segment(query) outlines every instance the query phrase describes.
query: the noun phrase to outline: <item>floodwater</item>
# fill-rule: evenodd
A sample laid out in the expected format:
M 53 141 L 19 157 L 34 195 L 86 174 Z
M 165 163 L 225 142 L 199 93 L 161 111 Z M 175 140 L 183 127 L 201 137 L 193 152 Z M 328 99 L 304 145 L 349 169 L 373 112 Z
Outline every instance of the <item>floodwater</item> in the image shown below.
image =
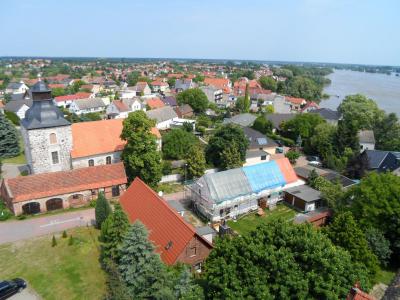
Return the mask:
M 324 93 L 329 94 L 331 98 L 321 101 L 320 106 L 327 108 L 336 109 L 344 98 L 348 95 L 358 94 L 363 94 L 372 99 L 377 103 L 379 107 L 388 113 L 395 112 L 400 118 L 400 76 L 373 73 L 359 72 L 347 70 L 335 70 L 334 73 L 328 75 L 327 77 L 331 79 L 331 84 L 326 86 L 324 89 Z

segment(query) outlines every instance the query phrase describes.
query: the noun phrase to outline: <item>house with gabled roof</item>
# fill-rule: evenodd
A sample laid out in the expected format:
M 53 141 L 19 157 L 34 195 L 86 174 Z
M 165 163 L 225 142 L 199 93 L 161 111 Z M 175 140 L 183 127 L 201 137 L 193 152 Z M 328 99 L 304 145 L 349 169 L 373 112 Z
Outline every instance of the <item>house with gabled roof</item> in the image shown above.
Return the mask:
M 191 266 L 193 270 L 201 270 L 202 265 L 212 249 L 211 243 L 200 235 L 192 225 L 187 223 L 180 214 L 175 211 L 168 203 L 141 180 L 137 177 L 126 191 L 120 198 L 120 204 L 127 215 L 131 223 L 139 221 L 145 225 L 149 233 L 149 240 L 154 243 L 156 252 L 159 253 L 163 262 L 168 265 L 173 265 L 179 263 L 183 263 Z
M 89 98 L 87 99 L 79 99 L 72 102 L 69 108 L 69 111 L 78 115 L 89 113 L 100 112 L 104 111 L 106 107 L 106 105 L 102 99 L 100 98 Z

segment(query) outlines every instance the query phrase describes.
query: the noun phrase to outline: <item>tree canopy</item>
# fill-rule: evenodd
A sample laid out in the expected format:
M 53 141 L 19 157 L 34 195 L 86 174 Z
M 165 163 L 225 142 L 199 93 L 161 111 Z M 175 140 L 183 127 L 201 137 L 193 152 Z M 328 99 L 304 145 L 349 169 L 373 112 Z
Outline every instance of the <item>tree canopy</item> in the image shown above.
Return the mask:
M 303 98 L 310 101 L 314 101 L 318 102 L 322 95 L 322 87 L 318 85 L 311 79 L 306 77 L 300 76 L 296 76 L 288 81 L 286 88 L 286 93 L 291 96 Z
M 96 228 L 100 229 L 104 221 L 105 221 L 112 211 L 110 205 L 105 197 L 103 192 L 100 192 L 97 199 L 96 203 L 95 210 Z
M 129 181 L 132 181 L 137 175 L 145 182 L 154 188 L 161 179 L 162 171 L 161 157 L 159 152 L 157 151 L 156 138 L 151 132 L 151 128 L 155 126 L 155 122 L 149 119 L 143 111 L 137 111 L 132 113 L 124 120 L 121 138 L 127 142 L 121 156 L 126 169 Z
M 198 144 L 198 140 L 194 134 L 185 130 L 181 129 L 173 129 L 167 133 L 163 137 L 163 154 L 165 158 L 172 159 L 184 159 L 187 155 L 188 149 Z
M 304 142 L 309 139 L 313 135 L 315 130 L 318 125 L 323 123 L 326 121 L 322 117 L 317 114 L 300 114 L 293 118 L 283 123 L 281 127 L 282 127 L 285 136 L 295 141 L 300 135 Z
M 206 151 L 206 156 L 208 161 L 213 163 L 217 167 L 223 166 L 222 153 L 225 149 L 229 148 L 232 143 L 235 143 L 240 156 L 241 161 L 245 162 L 246 152 L 249 142 L 245 135 L 243 130 L 240 126 L 232 124 L 228 124 L 220 127 L 210 139 Z
M 266 118 L 263 114 L 262 116 L 258 116 L 254 122 L 252 128 L 264 134 L 271 133 L 273 128 L 273 125 L 271 121 L 267 119 Z
M 6 118 L 1 112 L 0 115 L 0 158 L 6 158 L 11 157 L 18 156 L 20 152 L 19 139 L 17 132 L 15 128 Z
M 322 232 L 316 230 L 310 225 L 295 225 L 280 220 L 264 224 L 249 234 L 231 239 L 227 238 L 218 240 L 205 265 L 205 277 L 208 283 L 208 299 L 271 299 L 275 298 L 286 299 L 294 298 L 299 299 L 344 299 L 355 281 L 360 281 L 363 289 L 368 289 L 370 285 L 367 272 L 363 266 L 353 262 L 350 255 L 343 249 L 335 246 Z
M 201 89 L 197 88 L 192 88 L 194 89 L 188 89 L 184 91 L 177 94 L 176 98 L 178 102 L 179 105 L 185 104 L 189 104 L 193 109 L 196 113 L 206 112 L 205 111 L 208 107 L 208 99 L 206 95 Z
M 206 168 L 206 162 L 205 155 L 203 149 L 200 145 L 195 145 L 190 148 L 187 153 L 187 161 L 186 159 L 187 167 L 187 175 L 188 179 L 197 178 L 201 177 L 203 175 Z
M 274 92 L 276 91 L 277 87 L 277 82 L 270 76 L 262 76 L 259 78 L 259 82 L 262 88 L 265 89 L 270 90 Z

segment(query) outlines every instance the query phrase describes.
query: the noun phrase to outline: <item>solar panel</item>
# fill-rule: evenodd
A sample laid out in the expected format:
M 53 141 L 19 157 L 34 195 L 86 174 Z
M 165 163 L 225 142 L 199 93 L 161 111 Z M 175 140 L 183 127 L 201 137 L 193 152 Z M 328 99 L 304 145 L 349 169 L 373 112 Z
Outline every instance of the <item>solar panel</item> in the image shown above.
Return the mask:
M 257 141 L 259 145 L 267 145 L 267 139 L 265 138 L 257 138 Z

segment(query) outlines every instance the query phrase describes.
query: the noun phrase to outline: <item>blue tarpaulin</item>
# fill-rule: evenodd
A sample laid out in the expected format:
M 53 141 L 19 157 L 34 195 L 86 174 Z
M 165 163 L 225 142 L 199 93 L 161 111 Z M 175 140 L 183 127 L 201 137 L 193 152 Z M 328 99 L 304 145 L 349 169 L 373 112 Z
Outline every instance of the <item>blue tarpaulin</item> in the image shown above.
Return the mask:
M 263 190 L 285 185 L 286 183 L 285 179 L 278 165 L 274 160 L 269 162 L 263 163 L 250 166 L 243 167 L 242 169 L 246 176 L 250 185 L 252 190 L 257 193 Z

